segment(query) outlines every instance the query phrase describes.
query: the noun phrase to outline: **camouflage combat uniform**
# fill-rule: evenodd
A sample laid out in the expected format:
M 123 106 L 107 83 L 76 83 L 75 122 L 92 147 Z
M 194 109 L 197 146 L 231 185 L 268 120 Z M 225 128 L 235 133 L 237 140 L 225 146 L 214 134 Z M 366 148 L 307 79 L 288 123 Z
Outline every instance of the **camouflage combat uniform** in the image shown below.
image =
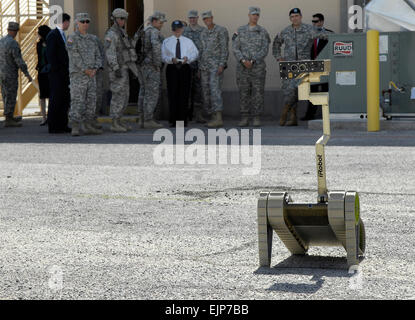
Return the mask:
M 296 29 L 292 25 L 287 27 L 279 34 L 275 38 L 273 45 L 273 55 L 277 60 L 282 58 L 286 61 L 309 60 L 311 59 L 311 51 L 313 43 L 313 39 L 318 38 L 323 39 L 327 39 L 327 31 L 323 30 L 320 31 L 316 28 L 307 24 L 301 24 L 301 26 Z M 292 106 L 298 101 L 298 86 L 300 81 L 295 79 L 293 80 L 284 80 L 282 86 L 284 97 L 284 104 Z M 281 48 L 284 43 L 284 54 L 283 56 Z
M 96 39 L 102 60 L 102 66 L 101 68 L 97 70 L 96 77 L 96 89 L 97 93 L 96 106 L 96 115 L 97 115 L 103 111 L 104 105 L 106 101 L 104 94 L 105 94 L 104 89 L 104 69 L 106 64 L 106 60 L 104 47 L 102 41 L 97 37 L 95 37 Z
M 161 82 L 161 75 L 162 63 L 161 48 L 164 38 L 158 29 L 152 26 L 148 26 L 145 28 L 144 49 L 145 58 L 141 66 L 142 82 L 143 82 L 140 86 L 140 91 L 139 104 L 143 105 L 138 109 L 143 108 L 144 117 L 144 121 L 149 121 L 153 120 L 155 110 L 159 101 Z
M 250 27 L 248 24 L 240 27 L 233 37 L 233 50 L 236 60 L 240 62 L 237 66 L 237 73 L 236 78 L 240 93 L 240 106 L 242 116 L 259 116 L 263 113 L 264 107 L 264 94 L 266 74 L 266 64 L 264 60 L 268 54 L 269 50 L 269 46 L 271 41 L 268 32 L 261 26 Z M 253 65 L 251 69 L 247 69 L 242 62 L 244 60 L 249 61 L 253 61 Z
M 97 98 L 96 77 L 91 77 L 84 73 L 87 69 L 96 70 L 102 67 L 103 63 L 101 54 L 96 40 L 96 36 L 89 34 L 83 35 L 77 31 L 68 37 L 67 45 L 69 60 L 71 103 L 71 108 L 69 114 L 69 120 L 73 123 L 79 123 L 87 121 L 91 121 L 95 119 L 96 103 Z
M 229 40 L 229 35 L 227 29 L 216 24 L 211 30 L 207 29 L 204 29 L 201 34 L 201 41 L 202 45 L 200 57 L 200 65 L 203 94 L 203 100 L 208 113 L 212 114 L 216 112 L 223 112 L 222 86 L 224 74 L 218 75 L 218 70 L 220 66 L 226 68 L 229 55 L 229 50 L 228 46 Z
M 119 27 L 117 23 L 115 23 L 107 32 L 105 36 L 105 49 L 106 57 L 109 68 L 109 74 L 110 88 L 112 95 L 110 111 L 110 115 L 113 120 L 120 120 L 124 113 L 128 105 L 130 92 L 129 71 L 137 77 L 139 76 L 136 63 L 137 57 L 134 45 L 124 29 Z
M 202 88 L 200 74 L 199 61 L 196 61 L 190 64 L 192 74 L 191 77 L 191 94 L 192 100 L 196 108 L 200 111 L 203 107 L 203 103 Z M 184 30 L 183 36 L 184 36 L 192 40 L 200 53 L 202 48 L 201 35 L 202 31 L 207 29 L 199 25 L 193 27 L 189 25 Z
M 4 115 L 8 117 L 13 117 L 16 105 L 18 86 L 18 72 L 19 68 L 27 77 L 30 77 L 27 66 L 22 57 L 20 48 L 16 40 L 15 40 L 9 35 L 8 35 L 0 39 L 0 84 L 3 102 L 4 104 Z

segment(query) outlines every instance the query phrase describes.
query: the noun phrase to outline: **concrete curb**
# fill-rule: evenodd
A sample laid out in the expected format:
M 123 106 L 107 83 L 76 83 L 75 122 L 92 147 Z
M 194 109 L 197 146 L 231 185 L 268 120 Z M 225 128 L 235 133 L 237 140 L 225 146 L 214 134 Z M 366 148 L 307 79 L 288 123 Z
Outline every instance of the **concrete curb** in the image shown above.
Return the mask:
M 363 131 L 367 131 L 367 121 L 362 119 L 357 119 L 349 120 L 338 119 L 336 120 L 331 120 L 331 129 L 336 130 L 342 130 Z M 415 120 L 380 120 L 380 131 L 396 131 L 415 130 Z M 312 130 L 323 130 L 323 120 L 313 120 L 308 122 L 308 128 Z

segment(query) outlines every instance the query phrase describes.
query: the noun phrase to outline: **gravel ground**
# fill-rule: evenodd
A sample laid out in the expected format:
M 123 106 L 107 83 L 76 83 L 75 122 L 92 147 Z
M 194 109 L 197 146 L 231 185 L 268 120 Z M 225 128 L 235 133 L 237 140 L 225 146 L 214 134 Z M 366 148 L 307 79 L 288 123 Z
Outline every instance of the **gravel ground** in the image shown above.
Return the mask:
M 328 183 L 331 190 L 356 190 L 360 192 L 362 214 L 367 234 L 367 254 L 355 276 L 348 273 L 344 250 L 340 248 L 311 248 L 308 257 L 292 257 L 278 238 L 274 236 L 272 269 L 258 268 L 256 209 L 258 196 L 262 190 L 289 191 L 295 202 L 314 202 L 316 197 L 316 183 L 313 145 L 321 133 L 303 127 L 282 129 L 270 124 L 262 129 L 262 154 L 260 175 L 243 176 L 244 165 L 168 166 L 155 166 L 153 156 L 155 148 L 152 132 L 135 130 L 127 135 L 106 134 L 96 137 L 49 136 L 36 122 L 25 120 L 25 128 L 7 130 L 0 126 L 0 299 L 286 299 L 413 299 L 415 295 L 415 256 L 414 249 L 415 183 L 413 167 L 415 156 L 415 131 L 374 133 L 335 131 L 327 149 Z

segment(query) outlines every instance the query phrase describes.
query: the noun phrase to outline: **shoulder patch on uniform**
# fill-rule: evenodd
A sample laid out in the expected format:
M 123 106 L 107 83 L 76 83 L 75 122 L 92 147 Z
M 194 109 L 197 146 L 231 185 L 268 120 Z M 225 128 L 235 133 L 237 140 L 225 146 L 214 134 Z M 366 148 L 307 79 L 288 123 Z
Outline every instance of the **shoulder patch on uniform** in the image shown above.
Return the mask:
M 108 42 L 112 42 L 112 39 L 111 38 L 107 36 L 106 38 L 105 36 L 105 40 Z
M 236 38 L 239 36 L 238 32 L 235 32 L 233 35 L 232 39 L 233 41 L 237 39 Z
M 67 41 L 67 43 L 72 44 L 73 42 L 73 38 L 71 37 L 69 37 Z

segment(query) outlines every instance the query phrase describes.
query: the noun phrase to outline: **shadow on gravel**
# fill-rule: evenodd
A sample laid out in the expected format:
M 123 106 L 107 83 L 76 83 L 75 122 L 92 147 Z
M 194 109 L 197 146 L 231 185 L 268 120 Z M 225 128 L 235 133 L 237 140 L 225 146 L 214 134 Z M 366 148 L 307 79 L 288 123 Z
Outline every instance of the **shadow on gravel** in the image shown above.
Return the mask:
M 4 128 L 4 122 L 0 120 L 0 143 L 11 143 L 62 144 L 148 144 L 160 144 L 160 142 L 153 142 L 154 130 L 145 130 L 139 129 L 136 123 L 131 123 L 133 130 L 125 134 L 116 134 L 110 133 L 110 124 L 104 124 L 104 134 L 100 136 L 89 136 L 73 137 L 69 134 L 48 134 L 47 127 L 39 127 L 40 120 L 32 119 L 23 119 L 23 128 Z M 415 146 L 415 131 L 405 131 L 369 133 L 350 130 L 341 130 L 337 131 L 333 131 L 329 146 Z M 310 130 L 304 125 L 297 127 L 279 127 L 273 121 L 268 121 L 261 129 L 261 142 L 262 146 L 313 146 L 323 133 L 318 130 Z M 186 130 L 186 132 L 191 129 L 199 129 L 203 131 L 207 144 L 208 129 L 200 125 L 191 124 Z M 226 130 L 237 129 L 241 137 L 241 128 L 237 128 L 237 122 L 233 121 L 226 122 Z M 250 143 L 252 146 L 253 128 L 244 128 L 250 130 Z M 174 129 L 171 129 L 171 133 L 175 138 L 176 134 Z M 191 145 L 194 141 L 185 143 Z M 230 138 L 226 143 L 230 145 Z
M 309 281 L 310 283 L 296 283 L 280 282 L 276 283 L 266 290 L 271 291 L 301 294 L 313 294 L 322 288 L 324 281 L 324 277 L 335 278 L 351 278 L 354 274 L 349 272 L 346 258 L 338 257 L 333 257 L 311 256 L 305 255 L 307 256 L 292 256 L 271 268 L 265 268 L 261 267 L 253 273 L 259 275 L 281 276 L 294 275 L 301 277 L 313 277 Z
M 307 283 L 302 284 L 280 283 L 276 283 L 266 290 L 268 291 L 273 291 L 289 293 L 302 294 L 313 294 L 317 292 L 323 287 L 324 281 L 324 280 L 318 277 L 312 277 L 314 278 L 310 280 L 312 281 L 316 281 L 315 284 L 305 284 Z

